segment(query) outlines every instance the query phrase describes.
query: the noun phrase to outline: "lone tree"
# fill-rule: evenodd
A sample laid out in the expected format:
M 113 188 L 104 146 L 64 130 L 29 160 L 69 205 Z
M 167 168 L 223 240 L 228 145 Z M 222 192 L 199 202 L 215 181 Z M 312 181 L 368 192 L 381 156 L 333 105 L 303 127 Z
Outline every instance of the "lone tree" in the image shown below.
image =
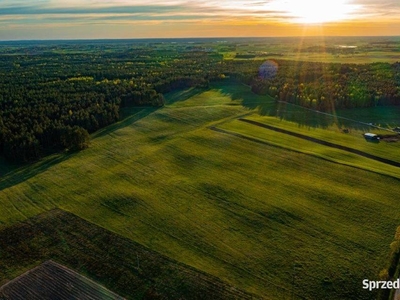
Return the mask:
M 90 138 L 89 134 L 87 130 L 83 128 L 78 126 L 73 126 L 75 127 L 70 127 L 66 128 L 61 138 L 62 143 L 65 148 L 72 151 L 81 150 L 88 148 L 89 144 Z

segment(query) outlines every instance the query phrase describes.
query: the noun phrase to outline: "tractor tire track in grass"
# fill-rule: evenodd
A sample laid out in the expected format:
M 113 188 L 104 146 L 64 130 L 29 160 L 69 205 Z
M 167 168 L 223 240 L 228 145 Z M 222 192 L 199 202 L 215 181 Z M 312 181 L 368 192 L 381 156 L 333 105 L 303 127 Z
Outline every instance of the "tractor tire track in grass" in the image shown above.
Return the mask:
M 257 126 L 271 130 L 281 133 L 296 137 L 309 141 L 319 144 L 345 151 L 355 154 L 387 164 L 396 167 L 400 167 L 400 163 L 395 161 L 384 158 L 358 150 L 348 147 L 336 144 L 319 139 L 315 138 L 302 134 L 275 127 L 258 122 L 246 119 L 240 118 L 237 120 L 244 122 Z M 254 139 L 255 140 L 259 141 L 260 140 Z

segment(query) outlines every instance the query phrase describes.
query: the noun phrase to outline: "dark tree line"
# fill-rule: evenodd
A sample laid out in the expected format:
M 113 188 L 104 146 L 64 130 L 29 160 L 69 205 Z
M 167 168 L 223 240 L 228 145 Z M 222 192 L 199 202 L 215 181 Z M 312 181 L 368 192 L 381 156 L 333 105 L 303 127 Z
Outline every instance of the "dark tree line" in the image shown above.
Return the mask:
M 281 61 L 277 61 L 277 74 L 272 78 L 265 78 L 258 73 L 238 75 L 239 79 L 252 86 L 252 91 L 258 94 L 268 94 L 280 100 L 323 111 L 330 111 L 334 109 L 377 106 L 386 105 L 400 105 L 400 63 L 391 64 L 385 63 L 361 64 L 333 64 L 310 62 Z
M 171 51 L 156 52 L 145 47 L 120 53 L 117 51 L 104 53 L 91 51 L 75 54 L 55 54 L 41 49 L 42 53 L 38 55 L 35 48 L 25 50 L 29 54 L 0 55 L 0 154 L 12 161 L 25 162 L 35 160 L 46 154 L 65 149 L 78 150 L 88 147 L 89 141 L 89 134 L 119 120 L 120 108 L 124 106 L 164 106 L 164 94 L 177 89 L 195 86 L 202 87 L 208 86 L 209 80 L 219 75 L 221 57 L 202 52 L 179 53 Z
M 223 60 L 221 55 L 198 50 L 182 51 L 182 47 L 175 49 L 154 50 L 146 45 L 134 48 L 125 45 L 122 50 L 109 45 L 105 48 L 91 49 L 75 53 L 73 45 L 60 48 L 66 53 L 53 53 L 50 46 L 32 46 L 20 49 L 15 53 L 0 55 L 0 154 L 11 160 L 22 162 L 31 161 L 49 153 L 66 149 L 74 150 L 83 149 L 88 146 L 90 133 L 118 121 L 121 106 L 164 106 L 164 93 L 189 87 L 200 87 L 207 88 L 211 82 L 227 77 L 250 85 L 253 92 L 260 94 L 268 94 L 280 100 L 323 111 L 328 111 L 339 108 L 365 107 L 379 105 L 400 105 L 400 64 L 388 64 L 380 63 L 359 65 L 353 64 L 333 64 L 309 62 L 298 62 L 282 60 L 275 61 L 269 66 L 258 60 Z

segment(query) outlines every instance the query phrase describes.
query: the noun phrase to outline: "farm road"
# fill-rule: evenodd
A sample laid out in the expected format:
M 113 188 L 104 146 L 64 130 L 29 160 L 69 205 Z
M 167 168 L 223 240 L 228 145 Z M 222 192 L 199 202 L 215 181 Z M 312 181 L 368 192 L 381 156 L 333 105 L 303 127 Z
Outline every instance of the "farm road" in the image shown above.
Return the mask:
M 312 137 L 272 126 L 247 119 L 240 118 L 237 120 L 244 122 L 257 126 L 271 130 L 281 133 L 296 137 L 313 142 L 330 147 L 338 149 L 352 153 L 371 159 L 396 167 L 400 167 L 400 162 L 398 162 L 377 156 L 358 150 L 348 147 L 336 144 Z M 214 127 L 210 127 L 212 130 L 228 134 L 249 140 L 255 142 L 269 145 L 269 143 L 260 141 L 260 140 L 243 135 L 238 133 L 234 133 L 218 128 Z

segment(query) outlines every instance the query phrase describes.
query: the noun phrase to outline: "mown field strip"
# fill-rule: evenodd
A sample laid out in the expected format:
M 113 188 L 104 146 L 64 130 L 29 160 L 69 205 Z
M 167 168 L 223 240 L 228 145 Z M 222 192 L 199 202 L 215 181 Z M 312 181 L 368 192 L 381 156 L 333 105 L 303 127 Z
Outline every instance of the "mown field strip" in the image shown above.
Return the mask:
M 289 135 L 309 141 L 322 145 L 334 148 L 352 153 L 384 163 L 396 167 L 400 167 L 400 163 L 389 159 L 384 158 L 362 151 L 352 148 L 333 143 L 320 139 L 287 130 L 258 122 L 246 119 L 240 118 L 237 120 L 244 122 L 257 126 L 271 130 L 281 133 Z
M 298 134 L 332 143 L 333 144 L 353 149 L 386 159 L 400 163 L 400 159 L 398 154 L 400 150 L 400 143 L 390 143 L 383 141 L 376 143 L 366 141 L 363 135 L 368 129 L 360 129 L 343 126 L 334 123 L 324 126 L 315 124 L 315 126 L 311 126 L 281 119 L 277 117 L 260 116 L 255 114 L 246 117 L 246 119 L 281 129 Z M 349 133 L 343 133 L 343 129 L 347 129 Z M 385 132 L 379 132 L 386 134 Z
M 325 160 L 361 169 L 370 171 L 400 179 L 400 171 L 398 167 L 382 163 L 366 157 L 340 149 L 335 147 L 331 147 L 305 139 L 260 127 L 253 124 L 249 124 L 238 120 L 235 120 L 229 123 L 221 124 L 210 128 L 244 139 L 251 140 L 258 143 L 273 146 L 280 148 L 302 153 L 317 157 Z

